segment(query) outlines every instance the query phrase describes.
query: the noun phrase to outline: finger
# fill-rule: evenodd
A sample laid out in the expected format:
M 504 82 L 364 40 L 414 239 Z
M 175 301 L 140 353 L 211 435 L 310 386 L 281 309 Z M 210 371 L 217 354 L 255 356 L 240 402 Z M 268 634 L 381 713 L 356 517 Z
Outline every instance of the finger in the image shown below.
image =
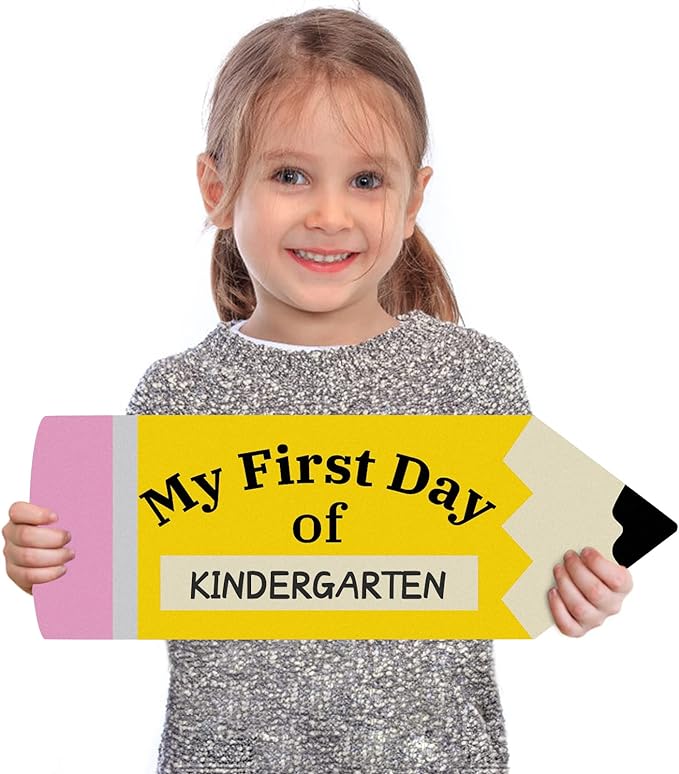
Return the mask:
M 28 593 L 32 595 L 32 586 L 36 584 L 40 584 L 52 581 L 60 577 L 66 573 L 67 569 L 65 566 L 57 566 L 46 568 L 26 568 L 8 564 L 7 567 L 7 574 L 18 586 Z
M 72 560 L 75 556 L 75 552 L 69 548 L 48 549 L 32 547 L 18 546 L 8 542 L 4 551 L 7 562 L 20 567 L 32 568 L 39 567 L 51 567 L 65 564 L 65 562 Z
M 55 529 L 47 527 L 34 526 L 26 524 L 16 524 L 10 523 L 7 528 L 3 533 L 7 541 L 15 545 L 20 546 L 44 548 L 58 548 L 62 547 L 71 540 L 71 535 L 68 531 L 61 529 Z
M 581 551 L 581 558 L 584 563 L 599 579 L 603 583 L 613 591 L 617 593 L 626 594 L 632 590 L 633 584 L 632 576 L 628 569 L 614 562 L 607 559 L 599 552 L 593 548 L 587 547 Z
M 585 632 L 584 628 L 572 617 L 559 594 L 557 588 L 552 588 L 548 594 L 548 601 L 556 626 L 563 634 L 573 637 L 581 637 Z
M 554 576 L 559 594 L 571 616 L 584 628 L 589 629 L 599 625 L 603 621 L 603 616 L 583 595 L 574 583 L 564 566 L 556 565 L 554 569 Z
M 608 615 L 619 612 L 621 602 L 621 597 L 613 591 L 595 575 L 575 552 L 569 550 L 564 557 L 564 565 L 569 577 L 582 595 L 595 609 Z
M 46 524 L 57 520 L 56 513 L 54 518 L 49 517 L 52 513 L 51 509 L 30 503 L 18 501 L 12 504 L 9 509 L 9 516 L 11 521 L 17 524 L 21 523 L 30 524 Z

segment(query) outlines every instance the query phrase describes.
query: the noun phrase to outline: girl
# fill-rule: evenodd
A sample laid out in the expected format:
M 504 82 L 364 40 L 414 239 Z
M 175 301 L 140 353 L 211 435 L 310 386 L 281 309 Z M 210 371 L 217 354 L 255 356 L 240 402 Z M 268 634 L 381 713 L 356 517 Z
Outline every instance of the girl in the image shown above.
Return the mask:
M 212 97 L 205 152 L 197 160 L 197 176 L 208 219 L 217 227 L 212 266 L 213 295 L 222 322 L 196 346 L 151 364 L 130 399 L 128 413 L 159 414 L 295 413 L 299 414 L 408 413 L 506 414 L 531 412 L 518 367 L 510 351 L 496 340 L 458 325 L 458 307 L 440 260 L 415 222 L 433 171 L 421 165 L 427 146 L 426 113 L 419 81 L 404 50 L 386 30 L 358 13 L 317 9 L 261 25 L 241 40 L 224 63 Z M 168 643 L 172 673 L 157 771 L 328 772 L 506 772 L 508 754 L 490 643 L 483 641 L 271 641 L 181 641 Z M 578 637 L 617 611 L 631 587 L 630 573 L 593 552 L 568 553 L 555 571 L 555 588 L 548 598 L 556 625 L 566 635 Z M 8 575 L 24 590 L 59 577 L 71 557 L 62 530 L 35 527 L 49 522 L 49 504 L 14 503 L 3 531 Z

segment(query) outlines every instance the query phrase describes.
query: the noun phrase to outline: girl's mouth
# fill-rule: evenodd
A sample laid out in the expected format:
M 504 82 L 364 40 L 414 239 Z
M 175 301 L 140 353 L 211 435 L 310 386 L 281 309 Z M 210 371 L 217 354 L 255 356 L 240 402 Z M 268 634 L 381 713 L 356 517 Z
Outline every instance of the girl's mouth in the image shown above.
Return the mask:
M 315 260 L 312 258 L 305 258 L 300 255 L 294 250 L 289 249 L 285 251 L 299 264 L 312 271 L 327 273 L 331 273 L 338 272 L 352 264 L 359 253 L 349 253 L 346 258 L 338 258 L 334 256 L 323 256 L 324 260 Z M 306 255 L 310 254 L 303 251 Z

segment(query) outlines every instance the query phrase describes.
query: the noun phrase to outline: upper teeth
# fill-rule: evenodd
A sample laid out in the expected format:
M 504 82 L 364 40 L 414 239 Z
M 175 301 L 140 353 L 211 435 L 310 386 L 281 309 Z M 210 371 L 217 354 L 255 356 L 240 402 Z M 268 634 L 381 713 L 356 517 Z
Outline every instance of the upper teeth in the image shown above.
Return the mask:
M 322 255 L 302 250 L 294 250 L 295 254 L 303 258 L 319 262 L 333 262 L 346 259 L 352 253 L 347 253 L 331 255 Z

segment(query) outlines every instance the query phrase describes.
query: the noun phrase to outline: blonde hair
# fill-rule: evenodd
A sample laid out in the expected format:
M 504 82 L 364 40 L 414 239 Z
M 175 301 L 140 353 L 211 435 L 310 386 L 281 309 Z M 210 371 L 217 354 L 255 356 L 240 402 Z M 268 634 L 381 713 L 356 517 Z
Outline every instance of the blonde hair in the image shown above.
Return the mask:
M 390 32 L 361 13 L 342 9 L 319 8 L 266 22 L 245 35 L 228 54 L 219 71 L 210 101 L 205 153 L 213 160 L 224 190 L 213 212 L 230 213 L 262 128 L 268 124 L 282 102 L 298 116 L 310 93 L 309 83 L 323 77 L 330 93 L 335 83 L 347 89 L 364 109 L 366 105 L 381 119 L 383 131 L 387 125 L 403 141 L 411 173 L 411 183 L 415 181 L 428 144 L 428 123 L 421 85 L 409 57 Z M 440 319 L 458 323 L 460 315 L 452 287 L 442 262 L 417 224 L 411 237 L 405 239 L 396 261 L 378 284 L 378 303 L 392 316 L 418 309 Z M 232 228 L 219 229 L 215 237 L 211 266 L 212 293 L 221 321 L 249 318 L 257 303 L 251 279 L 236 245 Z M 212 224 L 208 217 L 205 228 Z

